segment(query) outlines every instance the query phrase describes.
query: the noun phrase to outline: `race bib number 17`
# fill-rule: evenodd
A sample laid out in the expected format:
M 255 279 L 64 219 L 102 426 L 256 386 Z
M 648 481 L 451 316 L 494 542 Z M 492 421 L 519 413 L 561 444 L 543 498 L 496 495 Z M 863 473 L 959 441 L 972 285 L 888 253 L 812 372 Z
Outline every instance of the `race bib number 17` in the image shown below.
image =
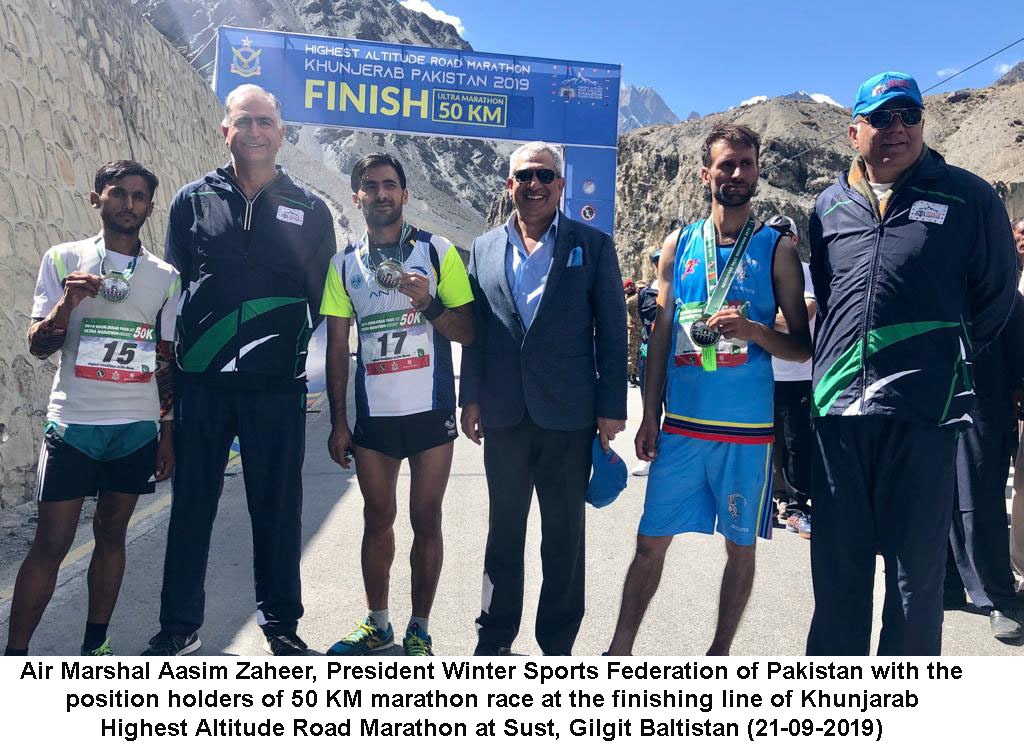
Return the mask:
M 156 335 L 155 326 L 128 321 L 88 318 L 83 320 L 74 374 L 80 378 L 118 383 L 146 383 L 152 378 L 156 365 Z
M 430 363 L 428 327 L 420 312 L 410 309 L 370 315 L 360 320 L 360 341 L 366 374 L 372 376 L 390 374 L 429 367 Z

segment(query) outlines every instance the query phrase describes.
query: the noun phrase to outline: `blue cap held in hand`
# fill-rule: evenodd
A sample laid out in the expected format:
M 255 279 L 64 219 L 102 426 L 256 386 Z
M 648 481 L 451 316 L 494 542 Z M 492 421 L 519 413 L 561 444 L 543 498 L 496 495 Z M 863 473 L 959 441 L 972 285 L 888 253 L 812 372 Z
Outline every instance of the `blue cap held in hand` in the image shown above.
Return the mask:
M 594 439 L 592 446 L 592 461 L 593 471 L 586 495 L 586 501 L 596 508 L 602 508 L 612 503 L 626 486 L 628 475 L 628 470 L 624 462 L 614 450 L 605 453 L 602 448 L 599 434 Z

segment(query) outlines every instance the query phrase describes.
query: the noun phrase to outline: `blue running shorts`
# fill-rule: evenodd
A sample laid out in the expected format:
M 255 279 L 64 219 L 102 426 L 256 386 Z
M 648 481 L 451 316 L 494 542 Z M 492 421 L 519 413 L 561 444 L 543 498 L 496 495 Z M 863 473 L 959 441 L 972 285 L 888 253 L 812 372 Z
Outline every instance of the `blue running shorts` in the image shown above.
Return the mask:
M 716 530 L 737 545 L 752 545 L 757 537 L 770 540 L 772 525 L 772 444 L 743 444 L 705 440 L 662 432 L 658 441 L 658 453 L 650 468 L 643 514 L 637 531 L 642 536 L 667 536 L 690 532 L 712 533 Z

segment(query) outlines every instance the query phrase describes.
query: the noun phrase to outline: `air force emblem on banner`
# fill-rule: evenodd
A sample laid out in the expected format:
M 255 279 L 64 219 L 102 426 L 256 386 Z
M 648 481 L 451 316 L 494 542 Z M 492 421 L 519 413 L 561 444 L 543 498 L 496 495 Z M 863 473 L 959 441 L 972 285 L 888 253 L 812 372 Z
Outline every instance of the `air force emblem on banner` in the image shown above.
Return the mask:
M 259 76 L 261 73 L 260 57 L 262 50 L 256 49 L 252 47 L 252 41 L 246 36 L 242 41 L 242 47 L 238 48 L 232 47 L 233 58 L 230 68 L 230 72 L 244 78 Z

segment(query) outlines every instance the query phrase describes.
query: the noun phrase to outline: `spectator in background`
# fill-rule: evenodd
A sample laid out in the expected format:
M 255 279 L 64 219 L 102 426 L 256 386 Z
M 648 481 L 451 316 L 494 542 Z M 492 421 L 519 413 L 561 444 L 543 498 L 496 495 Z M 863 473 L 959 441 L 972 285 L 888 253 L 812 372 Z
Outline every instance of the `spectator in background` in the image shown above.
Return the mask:
M 1024 576 L 1024 439 L 1020 439 L 1014 466 L 1013 498 L 1012 502 L 1010 552 L 1012 564 L 1019 575 Z M 1024 217 L 1014 223 L 1013 228 L 1019 276 L 1024 266 Z M 1018 419 L 1024 418 L 1024 391 L 1022 391 L 1022 382 L 1017 380 L 1015 393 L 1016 415 Z M 1018 290 L 1024 293 L 1024 277 L 1021 277 Z M 1020 582 L 1019 590 L 1024 590 L 1024 581 Z
M 637 294 L 637 308 L 641 326 L 640 335 L 640 347 L 637 365 L 637 373 L 642 399 L 645 392 L 645 386 L 647 351 L 647 347 L 657 314 L 657 298 L 659 286 L 657 272 L 661 251 L 661 247 L 657 247 L 651 251 L 650 258 L 653 264 L 655 274 L 651 284 L 640 289 Z M 650 462 L 641 460 L 631 469 L 631 474 L 638 476 L 645 476 L 649 473 Z
M 809 498 L 813 441 L 811 429 L 812 365 L 810 360 L 800 363 L 773 358 L 775 434 L 774 464 L 775 470 L 775 499 L 778 505 L 780 522 L 790 531 L 810 540 L 811 530 Z M 795 221 L 784 215 L 775 215 L 767 221 L 767 225 L 775 229 L 796 249 L 799 235 Z M 813 337 L 816 303 L 808 263 L 801 262 L 804 276 L 804 300 Z M 776 314 L 775 329 L 782 332 L 788 331 L 783 314 Z
M 1024 217 L 1013 223 L 1013 233 L 1015 241 L 1015 245 L 1018 264 L 1018 274 L 1024 266 Z
M 957 442 L 956 479 L 943 600 L 946 610 L 964 606 L 964 589 L 976 607 L 989 614 L 992 635 L 999 640 L 1014 640 L 1024 635 L 1024 600 L 1016 597 L 1006 530 L 1005 493 L 1010 461 L 1016 448 L 1017 428 L 1013 392 L 1018 389 L 1024 367 L 1024 347 L 1018 342 L 1024 339 L 1024 301 L 1018 296 L 1009 320 L 994 342 L 974 356 L 971 369 L 975 398 L 970 414 L 971 418 Z
M 638 373 L 638 363 L 641 340 L 641 327 L 637 304 L 638 298 L 637 287 L 633 279 L 628 278 L 622 283 L 625 297 L 627 317 L 628 369 L 628 381 L 631 386 L 639 386 Z
M 1018 298 L 1013 314 L 996 342 L 976 358 L 973 365 L 974 385 L 977 397 L 971 423 L 958 443 L 957 483 L 944 592 L 944 608 L 954 609 L 965 605 L 965 588 L 973 605 L 989 613 L 992 634 L 999 640 L 1012 640 L 1024 635 L 1021 610 L 1024 602 L 1016 597 L 1008 546 L 1003 543 L 1005 532 L 1005 490 L 1010 456 L 1016 448 L 1019 455 L 1019 436 L 1016 416 L 1020 409 L 1023 348 L 1018 342 L 1024 335 L 1022 300 Z M 1018 229 L 1024 226 L 1019 223 L 1013 228 L 1019 272 L 1024 244 Z M 1020 478 L 1015 470 L 1015 488 Z

